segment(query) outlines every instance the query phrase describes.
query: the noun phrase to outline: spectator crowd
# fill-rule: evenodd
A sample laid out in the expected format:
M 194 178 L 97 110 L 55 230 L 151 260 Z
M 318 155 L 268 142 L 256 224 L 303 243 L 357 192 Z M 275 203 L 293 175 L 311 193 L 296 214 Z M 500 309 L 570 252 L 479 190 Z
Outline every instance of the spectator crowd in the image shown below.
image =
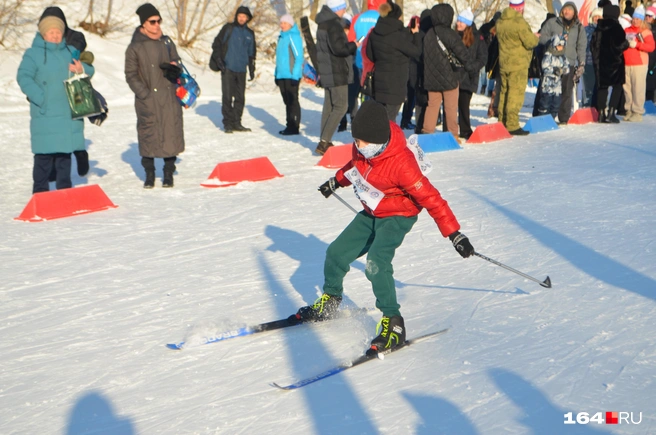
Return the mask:
M 532 116 L 550 115 L 561 125 L 567 124 L 576 105 L 596 108 L 601 123 L 637 122 L 642 122 L 645 100 L 656 100 L 656 53 L 651 27 L 656 17 L 656 5 L 625 3 L 625 10 L 607 0 L 601 0 L 582 22 L 575 2 L 564 2 L 557 15 L 549 14 L 536 33 L 524 18 L 525 0 L 509 0 L 509 4 L 478 29 L 475 12 L 468 8 L 457 13 L 449 3 L 439 3 L 404 22 L 402 8 L 390 0 L 367 0 L 367 10 L 351 18 L 345 0 L 327 0 L 315 17 L 316 35 L 301 31 L 291 14 L 280 16 L 280 32 L 276 48 L 275 81 L 286 109 L 285 128 L 278 133 L 286 137 L 301 134 L 300 84 L 304 77 L 314 80 L 325 91 L 316 152 L 323 155 L 332 145 L 334 132 L 346 130 L 355 117 L 361 102 L 371 99 L 384 106 L 388 119 L 395 122 L 400 113 L 400 127 L 418 134 L 432 134 L 439 125 L 461 142 L 473 134 L 469 110 L 473 94 L 479 92 L 491 96 L 487 117 L 497 117 L 512 135 L 528 135 L 518 120 L 530 79 L 538 80 Z M 47 191 L 52 180 L 58 189 L 70 187 L 71 154 L 76 155 L 80 176 L 88 172 L 88 157 L 84 145 L 84 121 L 69 116 L 69 100 L 59 84 L 73 74 L 94 75 L 93 60 L 82 34 L 69 28 L 61 8 L 51 6 L 42 14 L 32 46 L 25 53 L 17 74 L 17 82 L 30 103 L 34 193 Z M 145 3 L 136 10 L 140 22 L 125 53 L 125 78 L 135 97 L 139 151 L 145 175 L 144 189 L 155 187 L 155 158 L 164 159 L 162 187 L 173 187 L 176 157 L 185 149 L 182 110 L 175 93 L 182 70 L 175 43 L 162 32 L 162 15 L 151 3 Z M 225 134 L 251 132 L 242 122 L 247 81 L 255 78 L 256 37 L 249 25 L 253 15 L 247 6 L 238 7 L 233 20 L 223 26 L 213 42 L 209 68 L 221 74 L 222 115 Z M 306 65 L 305 51 L 313 63 Z

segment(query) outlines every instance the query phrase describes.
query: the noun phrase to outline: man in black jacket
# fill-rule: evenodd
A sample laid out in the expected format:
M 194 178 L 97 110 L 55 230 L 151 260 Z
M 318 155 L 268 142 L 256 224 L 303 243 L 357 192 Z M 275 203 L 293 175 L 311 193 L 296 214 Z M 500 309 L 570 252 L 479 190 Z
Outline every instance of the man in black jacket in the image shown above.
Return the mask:
M 213 50 L 210 62 L 210 68 L 215 71 L 221 71 L 222 85 L 222 110 L 224 129 L 225 133 L 242 132 L 249 132 L 252 130 L 243 126 L 241 120 L 245 104 L 245 88 L 247 67 L 249 74 L 249 81 L 254 80 L 256 51 L 255 36 L 253 30 L 248 27 L 248 23 L 253 17 L 248 7 L 240 6 L 236 12 L 234 21 L 223 26 L 212 45 Z
M 358 44 L 348 41 L 340 20 L 346 10 L 346 4 L 344 0 L 327 0 L 326 4 L 317 15 L 315 20 L 318 25 L 316 39 L 319 80 L 320 86 L 324 88 L 324 100 L 321 123 L 320 141 L 315 151 L 322 156 L 332 144 L 332 137 L 348 108 L 348 83 L 353 80 L 349 75 L 348 57 L 354 54 Z

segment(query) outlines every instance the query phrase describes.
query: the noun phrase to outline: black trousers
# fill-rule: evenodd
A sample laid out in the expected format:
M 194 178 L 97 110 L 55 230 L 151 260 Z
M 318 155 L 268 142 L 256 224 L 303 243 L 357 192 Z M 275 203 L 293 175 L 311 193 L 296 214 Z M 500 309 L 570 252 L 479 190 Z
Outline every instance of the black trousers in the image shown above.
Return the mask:
M 459 89 L 458 107 L 458 111 L 459 135 L 462 137 L 469 137 L 473 132 L 471 128 L 470 115 L 470 103 L 472 98 L 473 92 L 467 90 Z
M 56 189 L 72 188 L 72 184 L 70 175 L 71 171 L 71 153 L 53 153 L 51 154 L 34 154 L 33 179 L 33 193 L 44 192 L 49 191 L 49 177 L 54 167 L 56 174 Z
M 241 120 L 245 104 L 245 94 L 246 72 L 241 73 L 231 71 L 226 69 L 222 73 L 222 111 L 224 127 L 231 128 L 241 125 Z
M 596 107 L 599 113 L 603 112 L 606 109 L 607 105 L 606 103 L 608 95 L 609 86 L 599 86 L 597 90 L 597 102 Z M 617 110 L 619 107 L 620 101 L 623 94 L 623 89 L 622 85 L 618 85 L 613 87 L 610 100 L 608 104 L 608 108 Z
M 561 78 L 562 82 L 561 87 L 562 91 L 560 104 L 558 112 L 558 121 L 566 123 L 570 119 L 573 100 L 573 95 L 574 85 L 573 76 L 576 68 L 572 68 L 569 73 L 562 76 Z M 534 102 L 532 114 L 534 117 L 539 115 L 538 110 L 540 106 L 539 100 L 541 96 L 542 78 L 540 79 Z
M 408 84 L 407 87 L 407 91 L 406 100 L 403 105 L 401 121 L 401 126 L 406 125 L 411 123 L 412 118 L 415 107 L 415 87 Z
M 164 162 L 163 173 L 169 172 L 173 173 L 176 169 L 175 162 L 177 158 L 176 156 L 171 157 L 163 158 Z M 142 157 L 141 163 L 144 168 L 146 172 L 155 172 L 155 167 L 154 158 L 150 157 Z
M 276 80 L 284 103 L 286 107 L 286 129 L 297 132 L 299 131 L 301 116 L 301 109 L 298 96 L 299 96 L 299 81 L 290 79 L 280 79 Z

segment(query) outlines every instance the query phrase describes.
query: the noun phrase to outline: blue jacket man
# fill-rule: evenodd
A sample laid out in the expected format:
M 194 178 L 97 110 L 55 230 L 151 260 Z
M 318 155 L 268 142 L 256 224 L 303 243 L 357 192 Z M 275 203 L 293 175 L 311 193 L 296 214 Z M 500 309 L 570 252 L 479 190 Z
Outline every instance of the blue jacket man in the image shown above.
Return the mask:
M 210 61 L 210 68 L 215 71 L 221 71 L 222 83 L 222 110 L 224 129 L 225 133 L 242 132 L 252 131 L 241 124 L 241 120 L 245 103 L 245 94 L 246 72 L 248 68 L 249 82 L 254 79 L 255 69 L 256 47 L 254 31 L 247 26 L 252 19 L 252 15 L 248 7 L 242 6 L 237 9 L 234 21 L 224 25 L 215 39 L 212 46 L 213 51 Z
M 286 128 L 278 133 L 282 135 L 295 135 L 299 133 L 301 110 L 298 98 L 299 82 L 302 76 L 303 58 L 303 51 L 302 38 L 300 32 L 291 15 L 287 14 L 280 17 L 280 23 L 281 31 L 277 45 L 276 54 L 275 82 L 279 88 L 286 107 Z

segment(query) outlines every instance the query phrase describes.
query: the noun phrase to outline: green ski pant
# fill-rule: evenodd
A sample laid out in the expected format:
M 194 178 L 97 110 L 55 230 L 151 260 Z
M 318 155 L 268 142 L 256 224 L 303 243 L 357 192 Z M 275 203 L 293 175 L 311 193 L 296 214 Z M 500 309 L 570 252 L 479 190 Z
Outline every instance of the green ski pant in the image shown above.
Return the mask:
M 523 69 L 519 71 L 508 72 L 500 71 L 501 89 L 498 112 L 499 114 L 499 121 L 505 126 L 508 131 L 513 131 L 520 128 L 519 115 L 521 109 L 523 105 L 526 88 L 528 80 L 528 69 Z
M 343 279 L 350 269 L 350 264 L 363 255 L 367 254 L 366 268 L 365 275 L 372 284 L 374 294 L 376 298 L 376 306 L 386 317 L 400 316 L 399 305 L 397 301 L 393 273 L 392 261 L 396 250 L 402 243 L 406 234 L 410 231 L 417 220 L 417 216 L 409 217 L 397 216 L 382 218 L 376 218 L 364 212 L 360 212 L 335 240 L 328 246 L 324 267 L 324 293 L 336 296 L 341 296 L 343 292 Z

